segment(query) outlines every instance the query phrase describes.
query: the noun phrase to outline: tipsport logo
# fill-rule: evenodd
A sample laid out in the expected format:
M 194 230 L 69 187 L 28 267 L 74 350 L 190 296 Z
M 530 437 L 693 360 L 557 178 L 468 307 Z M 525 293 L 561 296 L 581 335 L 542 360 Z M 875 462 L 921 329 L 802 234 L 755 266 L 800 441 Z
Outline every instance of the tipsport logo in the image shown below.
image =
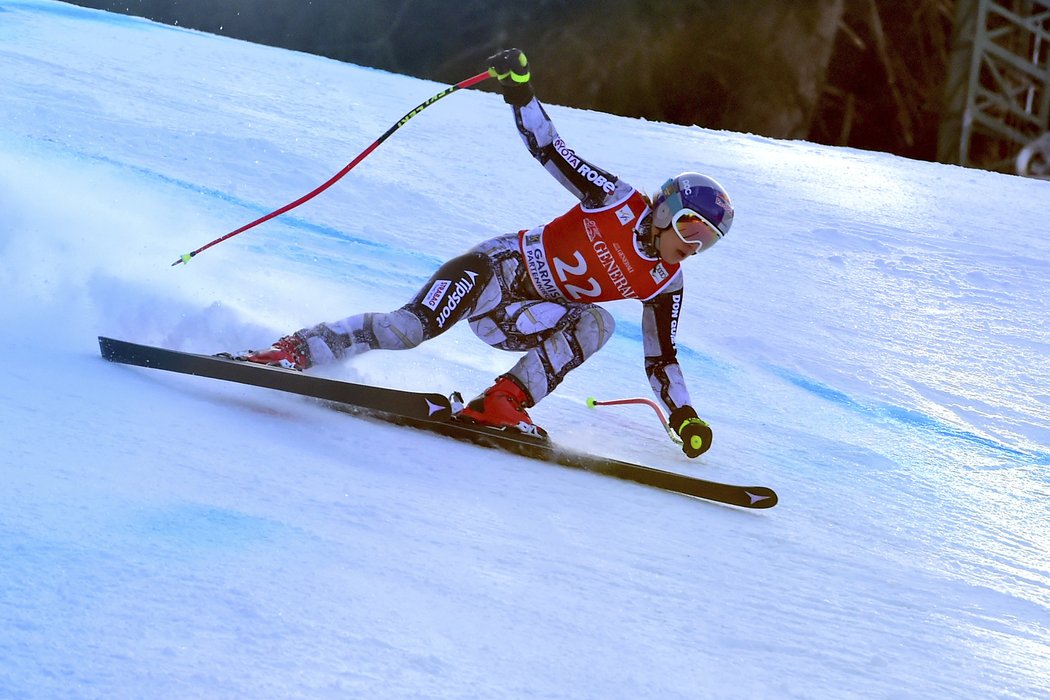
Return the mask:
M 438 314 L 436 318 L 437 327 L 440 329 L 444 327 L 446 323 L 452 315 L 459 307 L 464 298 L 475 288 L 475 283 L 478 273 L 468 270 L 464 274 L 455 284 L 455 285 L 448 294 L 447 301 Z

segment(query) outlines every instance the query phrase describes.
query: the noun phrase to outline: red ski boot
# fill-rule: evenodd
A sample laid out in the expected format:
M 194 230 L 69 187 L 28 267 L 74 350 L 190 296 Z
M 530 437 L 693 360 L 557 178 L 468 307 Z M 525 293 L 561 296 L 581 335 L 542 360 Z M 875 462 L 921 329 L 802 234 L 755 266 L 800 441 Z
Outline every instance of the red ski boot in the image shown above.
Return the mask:
M 244 358 L 248 361 L 265 365 L 278 366 L 299 371 L 305 370 L 311 366 L 309 351 L 304 340 L 296 335 L 292 334 L 281 338 L 266 350 L 248 352 Z
M 485 426 L 516 430 L 524 434 L 539 437 L 546 437 L 546 431 L 534 424 L 525 409 L 531 402 L 525 390 L 510 375 L 503 375 L 497 379 L 496 383 L 479 396 L 471 401 L 460 411 L 456 414 L 457 418 L 463 419 Z

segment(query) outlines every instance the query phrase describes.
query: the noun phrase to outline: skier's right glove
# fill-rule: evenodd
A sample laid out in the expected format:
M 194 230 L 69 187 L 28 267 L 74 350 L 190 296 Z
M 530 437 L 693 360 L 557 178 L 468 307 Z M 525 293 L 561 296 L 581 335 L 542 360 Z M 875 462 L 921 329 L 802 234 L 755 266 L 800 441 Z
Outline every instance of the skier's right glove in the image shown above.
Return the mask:
M 709 425 L 698 417 L 693 407 L 686 405 L 674 410 L 671 414 L 669 421 L 670 428 L 683 440 L 682 448 L 684 453 L 691 458 L 695 458 L 707 451 L 711 446 L 713 434 Z
M 521 50 L 513 48 L 501 51 L 488 59 L 488 73 L 499 81 L 505 102 L 515 106 L 523 106 L 531 100 L 534 94 L 530 82 L 531 75 L 527 58 Z

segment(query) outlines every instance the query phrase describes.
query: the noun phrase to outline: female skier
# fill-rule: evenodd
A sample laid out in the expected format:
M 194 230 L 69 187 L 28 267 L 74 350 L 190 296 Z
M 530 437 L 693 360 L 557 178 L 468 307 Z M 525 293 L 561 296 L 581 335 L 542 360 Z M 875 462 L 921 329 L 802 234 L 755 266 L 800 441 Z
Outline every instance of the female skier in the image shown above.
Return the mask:
M 581 202 L 548 224 L 487 240 L 441 266 L 410 302 L 391 313 L 366 313 L 306 328 L 279 339 L 268 349 L 247 353 L 249 361 L 301 370 L 373 349 L 405 350 L 437 336 L 465 317 L 477 336 L 495 348 L 525 352 L 516 365 L 456 415 L 461 419 L 543 435 L 525 411 L 553 391 L 570 371 L 588 359 L 606 343 L 615 328 L 612 316 L 595 302 L 637 298 L 642 304 L 644 366 L 652 389 L 670 417 L 669 425 L 683 440 L 683 450 L 690 458 L 702 454 L 711 446 L 711 430 L 693 408 L 677 358 L 674 339 L 683 297 L 682 260 L 712 246 L 730 230 L 734 212 L 726 191 L 710 177 L 688 172 L 667 180 L 651 202 L 644 193 L 580 157 L 562 141 L 531 86 L 528 59 L 519 49 L 508 49 L 489 58 L 489 73 L 498 79 L 505 101 L 511 106 L 519 133 L 533 157 Z

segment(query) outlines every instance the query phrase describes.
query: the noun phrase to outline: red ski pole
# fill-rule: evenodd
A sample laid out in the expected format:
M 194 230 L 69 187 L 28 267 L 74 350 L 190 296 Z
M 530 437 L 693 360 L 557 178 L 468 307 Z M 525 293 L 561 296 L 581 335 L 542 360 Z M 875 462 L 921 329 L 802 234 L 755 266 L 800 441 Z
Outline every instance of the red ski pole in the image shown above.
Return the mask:
M 594 408 L 600 406 L 629 405 L 632 404 L 649 406 L 655 412 L 663 427 L 672 441 L 679 445 L 683 444 L 681 438 L 674 432 L 660 407 L 655 401 L 644 398 L 631 398 L 614 400 L 602 401 L 589 397 L 586 402 L 589 407 Z
M 315 197 L 337 182 L 410 119 L 424 109 L 444 97 L 459 89 L 469 87 L 489 78 L 490 74 L 486 71 L 448 87 L 425 101 L 409 112 L 335 175 L 317 188 L 296 200 L 212 241 L 193 251 L 183 255 L 172 264 L 188 263 L 195 256 L 211 247 L 291 210 Z

